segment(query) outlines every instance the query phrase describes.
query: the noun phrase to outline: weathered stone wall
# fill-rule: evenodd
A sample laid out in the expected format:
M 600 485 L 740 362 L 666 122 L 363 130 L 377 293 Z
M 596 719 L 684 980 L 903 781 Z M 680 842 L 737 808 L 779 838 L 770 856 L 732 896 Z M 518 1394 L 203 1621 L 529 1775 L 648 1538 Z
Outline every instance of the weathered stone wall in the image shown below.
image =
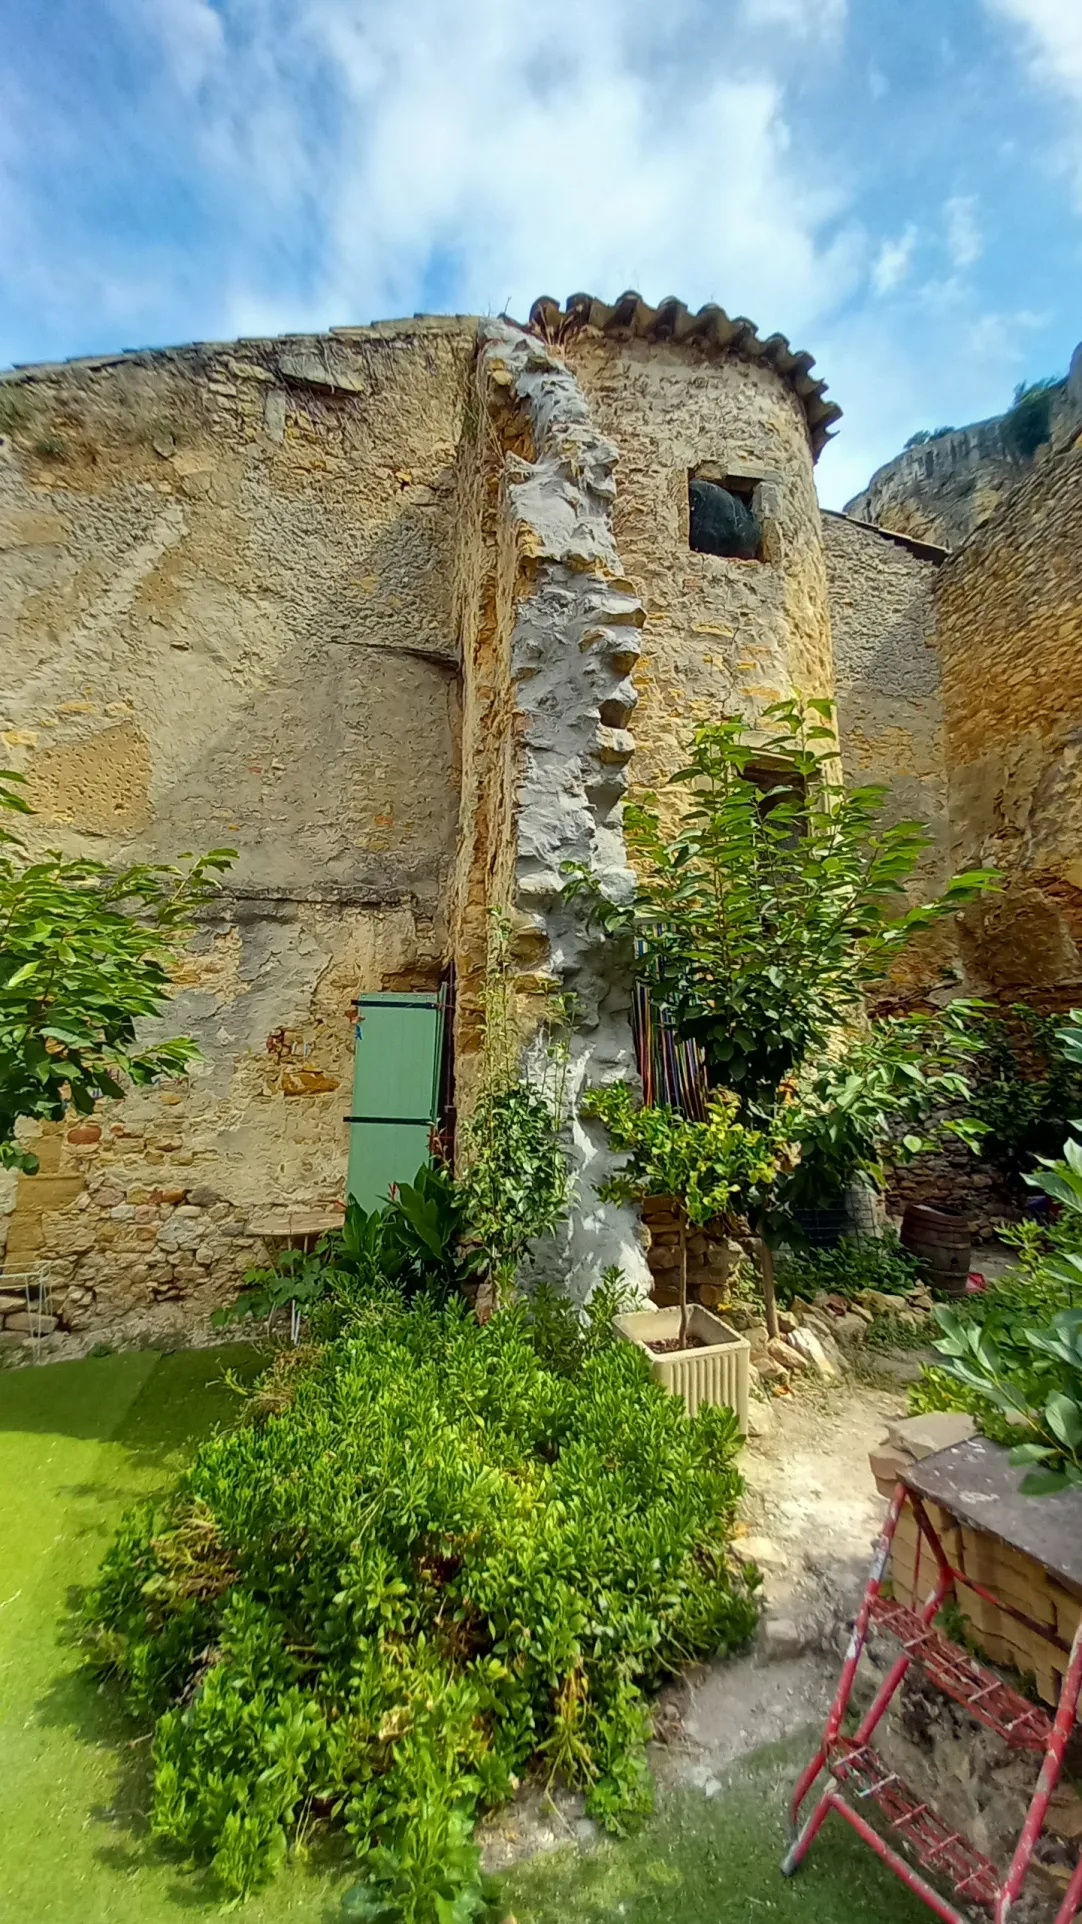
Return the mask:
M 37 840 L 120 860 L 230 844 L 238 862 L 184 962 L 170 1025 L 197 1035 L 205 1060 L 193 1080 L 41 1136 L 42 1175 L 8 1186 L 11 1267 L 47 1259 L 66 1321 L 122 1333 L 165 1313 L 190 1318 L 234 1290 L 268 1210 L 331 1207 L 343 1194 L 354 994 L 435 983 L 449 954 L 456 960 L 459 1093 L 467 1108 L 476 1078 L 489 909 L 511 914 L 520 1020 L 528 1037 L 556 989 L 578 998 L 570 1087 L 630 1071 L 629 956 L 598 939 L 561 891 L 563 861 L 584 861 L 610 891 L 629 887 L 621 824 L 637 700 L 638 785 L 662 785 L 699 720 L 762 709 L 794 689 L 829 694 L 833 680 L 824 562 L 811 459 L 835 413 L 804 356 L 713 309 L 647 312 L 629 295 L 615 308 L 545 318 L 539 330 L 437 317 L 303 338 L 122 356 L 17 374 L 0 387 L 0 622 L 5 664 L 0 723 L 8 759 L 26 771 Z M 611 1164 L 599 1129 L 571 1128 L 579 1200 L 553 1265 L 580 1294 L 610 1259 L 646 1286 L 639 1230 L 631 1213 L 597 1204 L 594 1185 Z M 761 561 L 722 560 L 689 549 L 688 471 L 753 480 L 765 531 Z
M 206 1060 L 189 1086 L 151 1092 L 46 1137 L 40 1177 L 19 1180 L 8 1235 L 8 1269 L 48 1258 L 57 1302 L 72 1323 L 130 1330 L 180 1296 L 186 1320 L 229 1294 L 258 1246 L 245 1231 L 268 1208 L 326 1205 L 343 1194 L 353 1036 L 348 1003 L 359 990 L 433 984 L 444 959 L 446 890 L 457 828 L 457 650 L 450 584 L 456 527 L 454 467 L 475 337 L 474 324 L 441 320 L 350 331 L 332 337 L 165 352 L 30 372 L 0 387 L 5 435 L 0 448 L 0 725 L 6 762 L 26 770 L 35 841 L 120 861 L 230 844 L 239 852 L 226 892 L 186 958 L 170 1024 L 197 1035 Z
M 936 642 L 941 664 L 955 866 L 994 865 L 1004 873 L 1004 890 L 966 914 L 963 939 L 972 987 L 1020 999 L 1030 996 L 1045 1006 L 1068 1006 L 1082 985 L 1082 449 L 1074 446 L 1042 464 L 1016 489 L 995 521 L 985 524 L 944 564 L 937 582 Z
M 455 603 L 462 669 L 461 809 L 451 914 L 455 985 L 454 1061 L 457 1108 L 466 1116 L 472 1107 L 481 1071 L 484 1040 L 483 1000 L 494 913 L 511 919 L 513 927 L 512 963 L 542 967 L 548 958 L 545 938 L 515 916 L 514 893 L 517 791 L 521 777 L 520 724 L 511 673 L 511 638 L 518 567 L 514 530 L 504 503 L 505 467 L 510 460 L 528 461 L 533 455 L 533 438 L 505 383 L 494 382 L 478 362 L 459 460 L 459 526 L 456 556 Z
M 637 788 L 657 788 L 683 762 L 694 725 L 739 713 L 755 718 L 764 707 L 798 689 L 809 695 L 830 694 L 833 679 L 825 570 L 807 419 L 797 396 L 770 366 L 689 347 L 613 339 L 586 328 L 568 341 L 562 350 L 588 398 L 599 427 L 619 448 L 614 529 L 621 560 L 646 610 L 641 657 L 634 675 L 641 699 L 635 717 L 636 753 L 632 780 Z M 759 482 L 764 533 L 763 560 L 738 560 L 694 552 L 689 547 L 688 472 L 703 468 Z
M 912 899 L 928 900 L 942 890 L 952 873 L 945 735 L 939 661 L 935 646 L 935 588 L 941 556 L 855 523 L 843 515 L 826 512 L 822 521 L 829 593 L 839 735 L 845 779 L 850 785 L 881 783 L 888 789 L 884 821 L 919 820 L 927 824 L 931 844 L 913 876 Z M 901 957 L 891 977 L 891 990 L 927 987 L 956 962 L 954 929 L 945 926 Z

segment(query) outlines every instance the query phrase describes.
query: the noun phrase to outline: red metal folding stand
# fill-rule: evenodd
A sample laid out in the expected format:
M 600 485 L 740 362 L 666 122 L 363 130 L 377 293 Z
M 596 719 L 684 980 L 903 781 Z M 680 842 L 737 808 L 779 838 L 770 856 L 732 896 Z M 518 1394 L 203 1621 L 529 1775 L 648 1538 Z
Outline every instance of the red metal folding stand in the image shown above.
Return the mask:
M 957 1580 L 1047 1638 L 1049 1634 L 1013 1606 L 951 1566 L 919 1496 L 899 1482 L 891 1502 L 820 1746 L 798 1781 L 791 1805 L 795 1830 L 801 1807 L 822 1770 L 829 1779 L 782 1864 L 785 1875 L 795 1874 L 831 1811 L 837 1812 L 938 1918 L 949 1924 L 966 1924 L 966 1912 L 935 1889 L 881 1831 L 872 1826 L 850 1799 L 869 1800 L 920 1867 L 944 1879 L 962 1903 L 991 1913 L 994 1924 L 1006 1924 L 1020 1893 L 1062 1766 L 1065 1748 L 1074 1725 L 1082 1679 L 1082 1622 L 1073 1638 L 1055 1717 L 1012 1690 L 991 1670 L 932 1628 L 938 1611 Z M 1039 1754 L 1043 1761 L 1021 1833 L 1006 1875 L 902 1782 L 871 1748 L 871 1738 L 913 1661 L 931 1681 L 1011 1745 Z M 936 1561 L 936 1581 L 921 1611 L 907 1609 L 880 1594 L 900 1511 L 908 1500 L 918 1523 L 918 1547 L 926 1539 Z M 872 1622 L 895 1635 L 901 1648 L 852 1737 L 841 1735 L 861 1654 Z M 1080 1855 L 1054 1923 L 1070 1924 L 1082 1906 L 1082 1859 Z

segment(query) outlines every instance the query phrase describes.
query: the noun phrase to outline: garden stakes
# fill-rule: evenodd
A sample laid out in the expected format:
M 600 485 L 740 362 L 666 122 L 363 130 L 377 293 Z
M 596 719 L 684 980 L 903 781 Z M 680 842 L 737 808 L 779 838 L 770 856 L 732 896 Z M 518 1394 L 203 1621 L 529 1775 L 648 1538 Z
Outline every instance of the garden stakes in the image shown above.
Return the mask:
M 53 1327 L 51 1280 L 51 1267 L 48 1261 L 41 1261 L 34 1269 L 14 1271 L 4 1269 L 0 1286 L 5 1290 L 22 1290 L 25 1302 L 26 1328 L 34 1343 L 34 1362 L 43 1360 L 42 1339 Z
M 995 1673 L 933 1627 L 939 1609 L 958 1581 L 1013 1617 L 1039 1630 L 1019 1609 L 952 1565 L 909 1472 L 895 1488 L 819 1747 L 797 1782 L 790 1810 L 795 1831 L 806 1796 L 824 1769 L 829 1780 L 781 1864 L 784 1875 L 796 1873 L 831 1811 L 839 1814 L 944 1924 L 965 1924 L 975 1905 L 996 1924 L 1010 1924 L 1061 1772 L 1065 1750 L 1076 1720 L 1082 1676 L 1082 1619 L 1071 1644 L 1054 1717 L 1016 1692 Z M 902 1781 L 872 1749 L 873 1734 L 914 1661 L 929 1680 L 1010 1745 L 1041 1755 L 1039 1775 L 1011 1861 L 1005 1875 Z M 922 1609 L 908 1609 L 881 1593 L 900 1514 L 908 1503 L 916 1520 L 918 1549 L 925 1542 L 935 1561 L 935 1580 Z M 853 1736 L 841 1735 L 862 1651 L 872 1623 L 897 1637 L 900 1649 Z M 950 1883 L 957 1903 L 943 1896 L 857 1808 L 852 1799 L 875 1804 L 887 1825 L 923 1868 Z M 1055 1917 L 1055 1924 L 1071 1924 L 1082 1904 L 1082 1854 Z

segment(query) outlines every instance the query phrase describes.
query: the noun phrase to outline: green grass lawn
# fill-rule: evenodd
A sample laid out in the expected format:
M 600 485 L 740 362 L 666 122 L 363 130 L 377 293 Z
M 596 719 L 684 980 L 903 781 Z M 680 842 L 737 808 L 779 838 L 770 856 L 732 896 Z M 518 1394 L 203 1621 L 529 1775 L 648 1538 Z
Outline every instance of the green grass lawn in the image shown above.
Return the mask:
M 64 1633 L 70 1598 L 92 1578 L 119 1512 L 172 1478 L 200 1436 L 233 1414 L 236 1398 L 222 1380 L 225 1367 L 250 1374 L 259 1364 L 250 1348 L 159 1355 L 149 1352 L 0 1373 L 0 1920 L 30 1924 L 192 1924 L 222 1913 L 199 1876 L 166 1859 L 146 1834 L 148 1744 L 121 1715 L 114 1690 L 88 1678 Z M 835 1821 L 798 1880 L 786 1884 L 776 1869 L 783 1846 L 782 1810 L 797 1758 L 773 1752 L 754 1761 L 713 1801 L 691 1791 L 669 1798 L 640 1836 L 583 1856 L 562 1854 L 521 1868 L 507 1884 L 507 1908 L 521 1924 L 552 1924 L 570 1918 L 589 1924 L 729 1924 L 788 1919 L 823 1924 L 916 1924 L 928 1915 Z M 344 1877 L 333 1867 L 295 1866 L 236 1913 L 248 1924 L 334 1924 Z
M 808 1738 L 760 1752 L 736 1769 L 712 1800 L 691 1789 L 667 1794 L 647 1826 L 635 1838 L 601 1845 L 584 1857 L 572 1848 L 532 1860 L 506 1878 L 506 1903 L 517 1924 L 555 1924 L 572 1917 L 579 1924 L 789 1924 L 927 1924 L 929 1914 L 836 1817 L 829 1821 L 796 1879 L 782 1879 L 778 1867 L 787 1845 L 785 1813 L 793 1782 L 810 1751 Z

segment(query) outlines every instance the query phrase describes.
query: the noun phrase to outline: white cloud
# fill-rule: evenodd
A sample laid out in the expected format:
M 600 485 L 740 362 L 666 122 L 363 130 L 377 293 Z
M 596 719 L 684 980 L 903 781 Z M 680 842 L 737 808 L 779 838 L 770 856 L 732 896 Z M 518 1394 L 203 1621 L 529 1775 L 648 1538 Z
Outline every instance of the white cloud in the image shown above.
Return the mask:
M 760 63 L 734 58 L 733 19 L 699 14 L 697 35 L 683 33 L 694 0 L 678 0 L 660 16 L 649 0 L 555 0 L 542 9 L 511 0 L 304 0 L 284 10 L 278 0 L 244 0 L 244 32 L 215 40 L 200 23 L 204 0 L 173 0 L 166 16 L 117 0 L 134 31 L 157 33 L 159 55 L 181 91 L 200 86 L 194 127 L 201 159 L 221 196 L 240 204 L 275 270 L 277 239 L 302 224 L 314 266 L 304 308 L 312 324 L 363 319 L 417 305 L 417 288 L 434 253 L 453 262 L 456 306 L 524 310 L 541 291 L 563 296 L 584 283 L 608 297 L 632 283 L 654 300 L 672 291 L 693 302 L 714 298 L 771 328 L 798 329 L 843 296 L 857 273 L 856 242 L 842 227 L 846 195 L 791 148 L 781 82 Z M 297 324 L 297 295 L 247 258 L 236 260 L 225 299 L 227 329 Z M 809 30 L 842 19 L 842 0 L 747 0 L 757 23 L 769 18 Z
M 780 27 L 806 35 L 833 35 L 844 25 L 847 11 L 847 0 L 743 0 L 745 16 L 749 23 L 774 29 Z
M 917 228 L 912 222 L 898 239 L 884 241 L 872 268 L 872 282 L 875 292 L 882 297 L 901 284 L 908 274 L 917 238 Z
M 1082 12 L 1073 0 L 985 0 L 993 11 L 1027 29 L 1033 40 L 1033 58 L 1043 77 L 1066 89 L 1082 99 Z
M 1070 110 L 1070 130 L 1055 156 L 1062 169 L 1074 175 L 1076 200 L 1082 208 L 1082 9 L 1077 0 L 985 0 L 986 7 L 995 15 L 1022 29 L 1034 78 L 1060 96 Z
M 610 299 L 630 284 L 654 301 L 671 292 L 695 305 L 712 298 L 809 348 L 848 414 L 820 470 L 826 499 L 845 498 L 916 427 L 991 411 L 1019 377 L 1017 331 L 981 323 L 963 260 L 976 260 L 975 208 L 959 195 L 941 212 L 939 180 L 921 201 L 889 194 L 880 227 L 858 199 L 863 179 L 834 151 L 835 125 L 816 118 L 811 77 L 852 85 L 834 43 L 845 22 L 844 0 L 504 0 L 97 0 L 110 11 L 124 49 L 127 90 L 101 88 L 72 58 L 58 87 L 24 73 L 20 99 L 0 74 L 0 226 L 6 258 L 18 260 L 20 359 L 33 352 L 317 328 L 433 308 L 523 313 L 541 292 L 561 297 L 583 286 Z M 913 273 L 944 219 L 951 256 L 936 287 Z M 144 160 L 154 188 L 128 218 L 124 192 Z M 905 106 L 902 84 L 889 70 L 890 100 Z M 984 0 L 1004 14 L 1025 0 Z
M 984 243 L 977 217 L 977 200 L 975 196 L 957 195 L 948 199 L 945 205 L 946 233 L 948 251 L 954 268 L 960 271 L 974 264 L 982 256 Z
M 225 38 L 222 20 L 207 0 L 154 0 L 156 30 L 167 52 L 170 68 L 179 88 L 187 95 L 193 94 L 206 79 L 225 50 Z

